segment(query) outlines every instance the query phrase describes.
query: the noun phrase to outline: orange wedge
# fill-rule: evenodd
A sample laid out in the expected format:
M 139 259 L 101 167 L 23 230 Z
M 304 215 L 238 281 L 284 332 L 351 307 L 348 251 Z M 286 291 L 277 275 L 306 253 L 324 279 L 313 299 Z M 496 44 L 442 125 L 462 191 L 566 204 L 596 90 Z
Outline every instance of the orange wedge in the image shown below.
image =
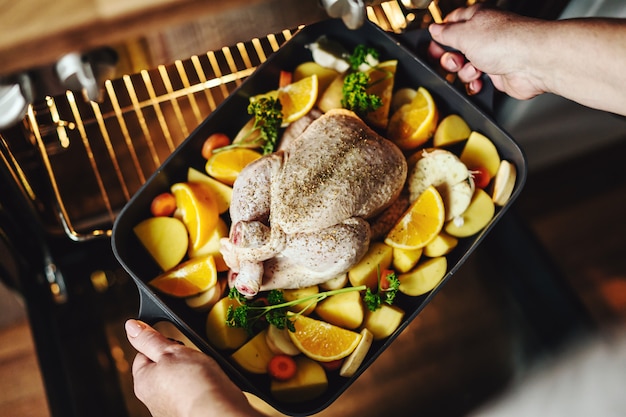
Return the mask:
M 183 222 L 187 228 L 189 234 L 191 249 L 196 249 L 200 248 L 206 244 L 210 238 L 217 224 L 219 215 L 218 205 L 209 188 L 201 183 L 182 182 L 171 185 L 171 191 L 175 197 L 177 206 L 181 213 Z
M 189 297 L 207 291 L 217 283 L 217 272 L 213 256 L 209 255 L 190 259 L 167 271 L 150 281 L 149 284 L 163 293 L 176 297 Z
M 382 102 L 382 106 L 366 115 L 366 120 L 375 127 L 384 129 L 388 125 L 395 75 L 397 67 L 397 59 L 383 62 L 367 71 L 370 78 L 369 86 L 366 91 L 369 94 L 373 94 L 381 98 Z
M 251 101 L 255 100 L 262 97 L 270 97 L 277 98 L 280 102 L 282 106 L 283 122 L 283 127 L 307 114 L 313 107 L 317 99 L 319 86 L 318 78 L 316 74 L 312 75 L 299 80 L 277 90 L 274 90 L 267 93 L 252 97 Z
M 213 154 L 207 162 L 205 167 L 207 174 L 225 184 L 232 186 L 240 172 L 250 163 L 258 159 L 262 156 L 260 152 L 245 148 L 233 148 Z
M 434 100 L 429 91 L 422 87 L 420 87 L 411 102 L 403 105 L 392 115 L 389 121 L 387 132 L 388 138 L 393 141 L 402 149 L 407 150 L 414 149 L 422 145 L 432 137 L 437 127 L 438 119 L 438 111 Z
M 299 315 L 294 322 L 296 332 L 289 332 L 289 336 L 296 347 L 305 355 L 311 359 L 323 362 L 328 362 L 341 359 L 351 354 L 354 350 L 362 337 L 360 333 L 349 330 L 307 316 Z
M 434 186 L 430 186 L 417 198 L 399 220 L 389 233 L 385 239 L 385 243 L 390 246 L 395 248 L 412 250 L 422 248 L 435 238 L 439 234 L 443 227 L 445 219 L 445 211 L 442 197 Z

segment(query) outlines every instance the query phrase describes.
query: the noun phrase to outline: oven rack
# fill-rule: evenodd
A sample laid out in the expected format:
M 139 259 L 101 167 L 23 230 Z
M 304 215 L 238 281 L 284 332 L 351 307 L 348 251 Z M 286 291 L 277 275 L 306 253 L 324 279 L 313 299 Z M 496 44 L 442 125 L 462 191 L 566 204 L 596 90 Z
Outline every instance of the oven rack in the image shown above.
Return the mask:
M 191 132 L 270 55 L 300 29 L 296 28 L 265 36 L 206 53 L 105 81 L 102 100 L 98 102 L 89 101 L 71 91 L 55 97 L 46 97 L 44 102 L 30 106 L 25 122 L 33 143 L 39 154 L 51 187 L 53 214 L 64 234 L 74 241 L 82 241 L 111 236 L 113 224 L 118 213 L 147 179 Z M 415 21 L 416 15 L 408 12 L 395 2 L 390 2 L 368 8 L 367 15 L 370 20 L 388 32 L 401 33 Z

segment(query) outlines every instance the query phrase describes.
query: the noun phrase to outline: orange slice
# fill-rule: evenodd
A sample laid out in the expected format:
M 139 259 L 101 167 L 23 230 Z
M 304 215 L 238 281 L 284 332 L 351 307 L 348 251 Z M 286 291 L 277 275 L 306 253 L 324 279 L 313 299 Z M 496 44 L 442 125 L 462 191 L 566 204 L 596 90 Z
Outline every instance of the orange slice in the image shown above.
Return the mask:
M 375 127 L 385 129 L 388 124 L 395 76 L 397 65 L 397 59 L 383 62 L 367 71 L 370 78 L 369 86 L 366 91 L 369 94 L 373 94 L 381 98 L 382 102 L 382 106 L 366 115 L 366 120 Z
M 267 93 L 252 97 L 251 101 L 255 100 L 261 97 L 270 97 L 277 98 L 280 102 L 282 106 L 283 122 L 283 127 L 307 114 L 314 106 L 318 96 L 319 84 L 318 78 L 316 74 L 312 75 L 301 79 L 277 90 L 274 90 Z
M 167 271 L 150 281 L 149 284 L 163 293 L 176 297 L 186 297 L 193 296 L 208 290 L 217 284 L 217 272 L 213 256 L 209 255 L 190 259 Z
M 305 355 L 311 359 L 323 362 L 328 362 L 344 358 L 352 353 L 358 344 L 362 336 L 359 333 L 336 326 L 329 323 L 305 316 L 301 315 L 294 320 L 295 332 L 289 332 L 289 336 L 296 347 Z
M 432 137 L 437 127 L 438 119 L 438 111 L 433 98 L 428 90 L 420 86 L 411 102 L 403 105 L 391 116 L 387 131 L 388 138 L 395 142 L 399 147 L 405 150 L 415 149 L 423 144 Z
M 219 215 L 218 205 L 209 188 L 201 183 L 182 182 L 171 185 L 171 191 L 175 197 L 177 206 L 182 216 L 182 220 L 187 228 L 189 234 L 191 246 L 193 250 L 200 248 L 206 244 L 210 238 L 217 224 Z
M 384 242 L 391 247 L 402 249 L 416 249 L 423 248 L 439 234 L 443 227 L 445 219 L 445 211 L 442 197 L 434 186 L 429 186 L 413 203 L 388 234 Z
M 233 148 L 213 154 L 207 162 L 205 167 L 207 174 L 225 184 L 232 186 L 240 172 L 250 163 L 258 159 L 262 156 L 260 152 L 245 148 Z

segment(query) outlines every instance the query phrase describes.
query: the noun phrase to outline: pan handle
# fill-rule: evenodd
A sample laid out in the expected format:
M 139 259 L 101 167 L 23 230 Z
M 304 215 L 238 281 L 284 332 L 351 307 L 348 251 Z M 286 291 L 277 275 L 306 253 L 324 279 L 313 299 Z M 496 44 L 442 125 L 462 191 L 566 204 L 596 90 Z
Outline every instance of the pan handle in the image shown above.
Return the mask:
M 426 29 L 416 29 L 407 31 L 397 36 L 399 42 L 426 63 L 430 64 L 434 71 L 439 72 L 443 77 L 445 75 L 436 63 L 432 63 L 427 57 L 428 55 L 426 51 L 429 43 L 432 41 L 429 31 Z M 496 91 L 489 77 L 483 74 L 482 78 L 483 82 L 483 87 L 479 93 L 468 97 L 474 104 L 489 115 L 493 115 L 494 111 L 494 102 Z M 465 87 L 458 79 L 451 84 L 456 88 L 460 90 L 463 94 L 466 94 Z
M 160 307 L 154 296 L 142 288 L 139 292 L 140 298 L 138 319 L 152 326 L 161 321 L 170 321 L 169 316 L 164 312 L 162 307 Z

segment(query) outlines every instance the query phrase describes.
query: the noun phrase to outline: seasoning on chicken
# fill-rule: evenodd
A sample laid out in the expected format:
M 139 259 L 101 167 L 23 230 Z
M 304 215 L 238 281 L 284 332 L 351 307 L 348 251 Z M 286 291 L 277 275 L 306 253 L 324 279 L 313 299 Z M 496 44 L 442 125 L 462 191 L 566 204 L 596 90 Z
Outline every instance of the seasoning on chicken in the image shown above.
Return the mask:
M 229 238 L 222 239 L 222 253 L 233 274 L 232 284 L 244 295 L 252 296 L 263 290 L 307 287 L 324 282 L 348 270 L 363 257 L 369 247 L 370 229 L 367 220 L 379 214 L 399 196 L 407 177 L 407 163 L 402 153 L 393 143 L 377 134 L 352 112 L 340 109 L 328 112 L 314 121 L 296 138 L 280 151 L 263 157 L 247 166 L 240 174 L 234 185 L 230 213 L 232 223 Z

